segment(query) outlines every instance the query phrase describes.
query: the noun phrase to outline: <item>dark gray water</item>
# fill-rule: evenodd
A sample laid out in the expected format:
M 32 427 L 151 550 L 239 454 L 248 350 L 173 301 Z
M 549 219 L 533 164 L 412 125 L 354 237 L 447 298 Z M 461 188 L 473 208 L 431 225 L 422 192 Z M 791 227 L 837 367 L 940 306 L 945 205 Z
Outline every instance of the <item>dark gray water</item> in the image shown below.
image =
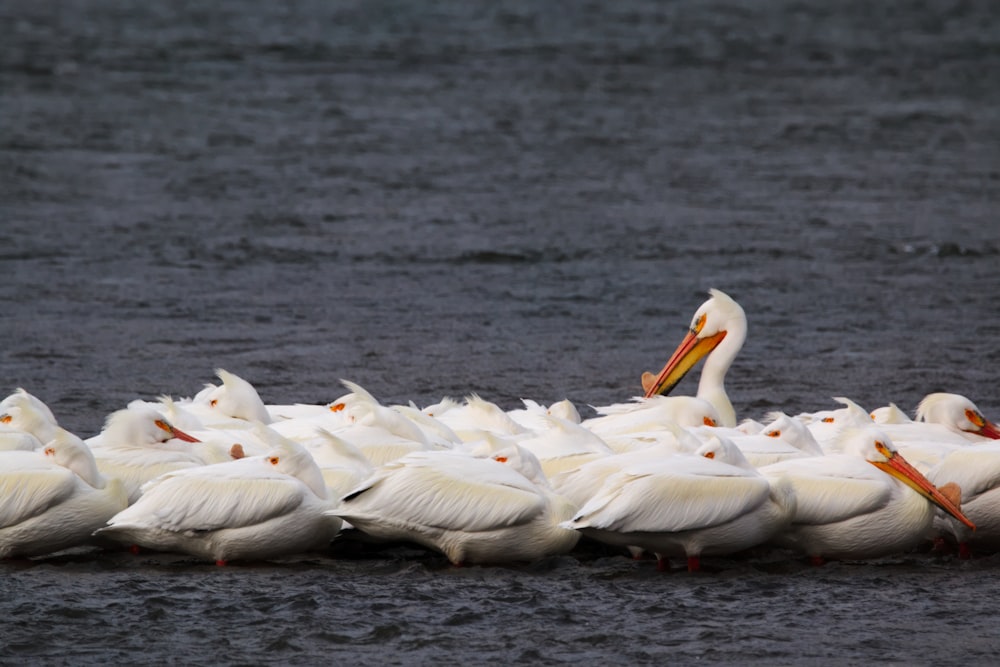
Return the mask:
M 523 398 L 605 405 L 639 393 L 639 375 L 662 366 L 710 286 L 728 291 L 748 312 L 751 335 L 727 382 L 740 417 L 834 407 L 831 396 L 849 396 L 870 409 L 893 401 L 909 412 L 931 390 L 963 392 L 994 420 L 999 417 L 1000 317 L 1000 6 L 993 2 L 798 2 L 436 3 L 220 2 L 216 3 L 8 2 L 0 4 L 0 292 L 3 308 L 2 374 L 8 392 L 21 385 L 47 402 L 65 427 L 87 436 L 130 399 L 193 395 L 221 366 L 252 381 L 267 403 L 326 402 L 341 394 L 340 377 L 357 381 L 386 402 L 429 403 L 474 392 L 509 408 Z M 581 554 L 524 567 L 454 569 L 417 551 L 359 555 L 333 553 L 266 566 L 214 568 L 167 556 L 77 555 L 0 566 L 0 663 L 359 663 L 524 662 L 962 664 L 994 662 L 996 558 L 961 561 L 925 553 L 817 569 L 769 555 L 715 562 L 708 575 L 663 574 L 614 554 Z

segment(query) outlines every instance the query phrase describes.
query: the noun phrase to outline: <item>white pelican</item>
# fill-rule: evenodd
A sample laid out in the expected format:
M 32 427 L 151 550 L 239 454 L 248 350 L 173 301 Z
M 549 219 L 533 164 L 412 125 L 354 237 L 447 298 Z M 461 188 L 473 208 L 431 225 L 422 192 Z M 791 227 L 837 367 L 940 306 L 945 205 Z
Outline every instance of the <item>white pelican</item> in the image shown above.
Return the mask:
M 898 424 L 910 424 L 914 422 L 895 403 L 889 403 L 888 405 L 877 408 L 870 413 L 870 417 L 877 425 Z
M 21 388 L 17 390 L 0 401 L 0 423 L 10 429 L 14 429 L 32 435 L 39 444 L 45 443 L 56 437 L 60 427 L 56 419 L 47 405 L 39 399 Z M 16 448 L 23 450 L 24 446 Z
M 10 426 L 7 424 L 13 419 L 9 414 L 0 415 L 0 451 L 12 451 L 16 450 L 27 451 L 37 450 L 42 448 L 42 443 L 37 437 L 32 434 Z
M 98 471 L 94 460 L 85 444 L 76 436 L 61 428 L 41 451 L 0 451 L 0 558 L 38 556 L 89 543 L 93 532 L 105 524 L 107 520 L 127 506 L 127 495 L 121 481 L 105 479 Z
M 310 455 L 300 445 L 274 434 L 273 448 L 265 455 L 167 473 L 144 485 L 138 501 L 115 516 L 96 534 L 120 542 L 159 551 L 177 552 L 213 560 L 220 565 L 236 560 L 262 560 L 325 549 L 340 530 L 340 519 L 323 514 L 332 506 L 320 471 Z
M 430 408 L 425 408 L 425 413 L 433 413 L 434 417 L 449 427 L 464 442 L 472 442 L 480 439 L 483 430 L 502 436 L 529 434 L 530 430 L 517 422 L 497 405 L 474 394 L 466 398 L 464 404 L 453 405 L 454 402 L 445 401 Z
M 582 421 L 581 425 L 602 437 L 611 437 L 633 433 L 654 431 L 663 428 L 666 423 L 676 424 L 683 427 L 708 426 L 720 425 L 721 417 L 717 409 L 709 402 L 700 398 L 684 396 L 657 396 L 638 398 L 631 402 L 595 407 L 599 416 Z
M 178 406 L 195 414 L 205 425 L 210 427 L 223 426 L 234 428 L 242 426 L 241 422 L 258 422 L 267 425 L 273 421 L 272 417 L 257 391 L 250 382 L 232 373 L 220 368 L 215 370 L 217 377 L 222 381 L 221 385 L 208 384 L 190 400 L 177 401 Z
M 727 435 L 735 446 L 739 448 L 750 464 L 756 468 L 792 458 L 800 458 L 808 456 L 822 456 L 824 452 L 805 424 L 797 418 L 781 413 L 770 414 L 771 420 L 759 433 L 747 435 L 738 432 Z M 701 427 L 691 431 L 706 440 L 719 430 L 711 427 Z
M 163 415 L 141 400 L 108 416 L 98 442 L 92 450 L 99 469 L 106 477 L 121 479 L 126 489 L 130 503 L 136 500 L 144 483 L 164 473 L 185 468 L 198 467 L 220 460 L 216 455 L 209 456 L 204 448 L 194 449 L 190 445 L 201 441 L 171 425 Z
M 949 393 L 934 393 L 926 396 L 917 407 L 917 422 L 940 425 L 949 430 L 960 435 L 970 442 L 983 442 L 987 440 L 1000 439 L 1000 427 L 985 418 L 977 406 L 969 399 L 962 395 Z
M 800 551 L 817 563 L 826 558 L 847 559 L 866 559 L 907 551 L 929 538 L 936 505 L 969 526 L 973 525 L 957 506 L 900 455 L 886 435 L 873 425 L 863 428 L 849 429 L 841 434 L 837 446 L 839 454 L 788 460 L 761 468 L 761 473 L 770 478 L 784 478 L 790 481 L 795 491 L 797 506 L 792 523 L 773 540 L 777 545 Z
M 373 538 L 389 541 L 403 540 L 419 544 L 444 554 L 452 564 L 532 561 L 551 555 L 566 553 L 574 547 L 580 536 L 575 532 L 558 526 L 576 510 L 570 503 L 511 466 L 532 455 L 512 443 L 507 450 L 492 448 L 491 458 L 480 458 L 462 451 L 431 451 L 414 453 L 380 467 L 371 477 L 342 499 L 341 505 L 330 511 Z M 534 461 L 528 474 L 537 477 L 538 463 Z
M 892 440 L 896 446 L 916 468 L 925 474 L 932 468 L 954 453 L 956 449 L 963 449 L 971 445 L 981 446 L 981 443 L 989 443 L 1000 436 L 997 426 L 985 418 L 972 401 L 962 395 L 946 393 L 934 393 L 925 397 L 918 406 L 916 422 L 885 408 L 873 411 L 873 418 L 891 420 L 891 423 L 883 423 L 882 428 Z M 963 486 L 962 491 L 964 496 L 971 492 Z
M 947 515 L 938 514 L 933 521 L 939 533 L 952 538 L 958 543 L 960 556 L 968 559 L 972 547 L 992 551 L 1000 549 L 1000 442 L 973 446 L 957 447 L 927 472 L 928 480 L 943 487 L 949 483 L 957 485 L 961 498 L 961 510 L 976 526 L 974 533 L 969 527 Z
M 833 397 L 836 402 L 840 403 L 845 407 L 834 410 L 825 410 L 808 413 L 800 413 L 794 417 L 804 422 L 824 451 L 837 450 L 840 434 L 849 429 L 868 427 L 874 423 L 871 414 L 857 403 L 845 397 Z
M 720 426 L 733 427 L 737 425 L 735 411 L 725 389 L 724 382 L 726 373 L 745 342 L 747 331 L 747 320 L 744 310 L 731 297 L 716 289 L 710 289 L 711 298 L 701 305 L 695 313 L 689 331 L 658 375 L 643 373 L 642 384 L 646 397 L 669 393 L 700 359 L 707 356 L 700 375 L 697 396 L 710 402 L 718 411 L 721 418 Z
M 537 457 L 547 478 L 565 470 L 574 469 L 590 460 L 615 454 L 604 440 L 579 424 L 551 415 L 536 417 L 535 423 L 538 428 L 531 434 L 519 437 L 516 442 Z
M 658 463 L 680 453 L 691 454 L 704 444 L 695 436 L 683 428 L 674 424 L 667 423 L 660 431 L 648 434 L 637 433 L 632 435 L 633 444 L 640 442 L 641 446 L 611 455 L 597 457 L 578 466 L 554 473 L 550 478 L 551 485 L 556 491 L 578 507 L 585 505 L 603 485 L 608 478 L 627 468 L 648 463 Z
M 670 557 L 686 557 L 689 571 L 698 571 L 701 555 L 728 555 L 762 544 L 788 523 L 794 512 L 795 498 L 790 485 L 780 480 L 771 482 L 752 469 L 737 448 L 726 440 L 715 437 L 698 449 L 694 455 L 679 455 L 624 468 L 608 478 L 597 492 L 565 526 L 575 528 L 587 536 L 612 545 L 641 548 L 656 554 L 664 570 Z
M 547 427 L 546 416 L 553 416 L 577 424 L 581 423 L 582 419 L 575 405 L 567 399 L 555 402 L 548 406 L 544 406 L 533 400 L 521 398 L 524 408 L 506 411 L 509 417 L 529 430 L 543 430 Z

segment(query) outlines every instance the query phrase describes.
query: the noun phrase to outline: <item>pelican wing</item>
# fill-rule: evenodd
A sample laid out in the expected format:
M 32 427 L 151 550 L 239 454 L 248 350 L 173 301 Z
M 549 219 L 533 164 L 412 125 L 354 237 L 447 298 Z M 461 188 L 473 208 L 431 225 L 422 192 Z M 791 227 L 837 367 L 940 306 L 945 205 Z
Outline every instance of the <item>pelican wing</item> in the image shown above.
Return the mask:
M 346 496 L 336 512 L 350 522 L 351 516 L 371 518 L 376 514 L 393 521 L 448 530 L 481 531 L 522 524 L 544 510 L 545 499 L 528 479 L 502 464 L 493 461 L 463 456 L 417 456 L 413 455 L 383 466 L 369 479 Z
M 963 502 L 967 502 L 976 496 L 1000 485 L 1000 445 L 977 445 L 959 448 L 949 454 L 927 472 L 927 478 L 936 485 L 941 486 L 949 482 L 957 483 L 961 490 Z
M 301 504 L 305 496 L 304 487 L 299 480 L 280 473 L 249 475 L 215 473 L 212 468 L 228 465 L 227 463 L 165 475 L 147 484 L 137 502 L 117 515 L 109 522 L 112 527 L 140 526 L 175 532 L 202 532 L 253 525 L 287 514 Z
M 890 501 L 892 494 L 892 484 L 887 476 L 863 461 L 855 461 L 853 465 L 838 468 L 836 457 L 815 457 L 787 461 L 762 468 L 761 473 L 770 478 L 786 476 L 794 489 L 797 507 L 793 522 L 801 524 L 818 524 L 833 523 L 878 510 Z
M 0 528 L 6 528 L 38 515 L 71 497 L 77 488 L 78 478 L 72 471 L 56 466 L 39 466 L 26 469 L 16 469 L 0 473 Z
M 581 508 L 573 523 L 576 528 L 591 527 L 617 532 L 673 532 L 704 528 L 728 522 L 758 507 L 770 498 L 770 486 L 766 479 L 756 475 L 713 476 L 668 474 L 633 469 L 623 471 L 609 477 L 599 492 Z

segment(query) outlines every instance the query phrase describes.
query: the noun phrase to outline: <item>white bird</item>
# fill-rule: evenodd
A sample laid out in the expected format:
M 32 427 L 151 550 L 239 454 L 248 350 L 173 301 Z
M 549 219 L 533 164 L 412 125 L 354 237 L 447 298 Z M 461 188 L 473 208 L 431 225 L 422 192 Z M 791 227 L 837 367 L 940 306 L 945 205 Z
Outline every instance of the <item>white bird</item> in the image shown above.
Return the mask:
M 771 482 L 755 471 L 732 443 L 717 437 L 703 445 L 692 455 L 678 455 L 656 462 L 627 466 L 608 478 L 597 492 L 565 526 L 574 528 L 591 538 L 609 544 L 625 547 L 638 547 L 657 554 L 660 568 L 665 570 L 671 557 L 686 557 L 689 571 L 698 571 L 701 555 L 729 555 L 764 543 L 787 524 L 794 513 L 795 499 L 789 484 L 780 480 Z
M 480 440 L 483 430 L 502 436 L 530 434 L 530 431 L 510 417 L 505 411 L 495 404 L 474 394 L 467 397 L 464 404 L 452 405 L 445 401 L 429 409 L 425 408 L 425 413 L 433 412 L 436 419 L 444 423 L 464 442 Z
M 883 406 L 871 411 L 870 418 L 877 424 L 883 426 L 889 424 L 910 424 L 914 421 L 894 403 L 889 403 L 887 406 Z
M 772 541 L 779 546 L 794 549 L 819 562 L 826 558 L 845 559 L 863 559 L 879 557 L 910 550 L 929 537 L 936 505 L 972 528 L 971 523 L 958 507 L 899 454 L 887 436 L 873 425 L 863 428 L 849 429 L 842 434 L 837 444 L 839 454 L 788 460 L 761 468 L 761 473 L 772 479 L 782 477 L 791 481 L 798 505 L 791 524 Z
M 719 425 L 721 417 L 717 409 L 707 401 L 696 397 L 655 395 L 636 399 L 632 402 L 595 407 L 599 416 L 582 421 L 581 425 L 603 438 L 608 438 L 642 432 L 646 433 L 664 428 L 665 423 L 675 424 L 682 427 L 715 426 Z
M 56 436 L 60 428 L 56 419 L 50 409 L 45 403 L 22 388 L 18 389 L 0 401 L 0 425 L 32 436 L 34 440 L 23 441 L 11 449 L 26 449 L 26 445 L 29 441 L 37 447 L 43 443 L 49 442 Z
M 518 437 L 517 443 L 537 457 L 547 478 L 566 470 L 574 469 L 587 462 L 597 458 L 613 455 L 614 452 L 605 441 L 589 430 L 574 422 L 547 414 L 534 419 L 538 430 L 530 434 Z
M 867 427 L 874 423 L 870 413 L 857 403 L 845 397 L 833 397 L 836 402 L 841 403 L 844 407 L 833 410 L 824 410 L 808 413 L 800 413 L 794 417 L 804 422 L 816 440 L 824 451 L 837 450 L 840 435 L 847 430 Z
M 627 468 L 648 463 L 656 464 L 677 454 L 691 454 L 704 444 L 699 439 L 682 427 L 668 423 L 660 431 L 646 435 L 642 434 L 633 434 L 634 443 L 642 443 L 642 446 L 608 456 L 597 457 L 580 465 L 553 474 L 550 478 L 551 484 L 557 493 L 565 497 L 578 507 L 585 505 L 601 488 L 607 479 Z
M 18 451 L 0 452 L 0 558 L 38 556 L 90 543 L 92 533 L 105 524 L 107 520 L 127 506 L 127 495 L 121 481 L 105 479 L 98 471 L 92 455 L 81 439 L 60 428 L 42 451 Z
M 972 548 L 988 551 L 1000 550 L 1000 442 L 971 446 L 957 447 L 927 472 L 928 479 L 935 484 L 943 486 L 950 484 L 957 485 L 962 511 L 976 526 L 975 531 L 949 515 L 938 514 L 933 522 L 939 533 L 952 539 L 958 544 L 961 558 L 969 558 Z
M 802 421 L 782 413 L 773 413 L 769 423 L 765 425 L 759 433 L 749 435 L 737 432 L 728 433 L 727 436 L 735 446 L 739 448 L 750 464 L 756 468 L 792 458 L 800 458 L 808 456 L 822 456 L 824 452 L 807 427 Z M 717 433 L 719 429 L 710 427 L 700 427 L 691 430 L 698 436 L 706 439 Z
M 544 430 L 547 426 L 546 417 L 553 416 L 577 424 L 581 423 L 581 417 L 575 405 L 567 399 L 555 402 L 548 406 L 543 405 L 534 400 L 521 398 L 524 408 L 506 411 L 508 416 L 528 430 Z
M 162 414 L 140 400 L 108 416 L 98 442 L 94 446 L 92 450 L 99 469 L 106 477 L 120 479 L 124 485 L 131 504 L 140 496 L 142 484 L 165 473 L 185 468 L 199 467 L 219 460 L 220 456 L 208 455 L 205 448 L 193 449 L 191 443 L 199 443 L 197 439 L 171 425 Z
M 267 455 L 250 457 L 228 462 L 180 470 L 162 475 L 143 486 L 142 494 L 134 504 L 116 515 L 96 534 L 123 543 L 160 551 L 177 552 L 212 560 L 221 565 L 237 560 L 263 560 L 325 549 L 340 530 L 341 520 L 323 513 L 332 506 L 321 472 L 312 458 L 300 445 L 274 434 L 273 447 Z
M 12 451 L 16 450 L 27 451 L 37 450 L 42 448 L 42 442 L 32 434 L 10 426 L 7 424 L 13 418 L 6 414 L 0 417 L 0 451 Z
M 965 396 L 951 393 L 934 393 L 926 396 L 920 403 L 917 410 L 917 422 L 939 425 L 962 436 L 966 441 L 977 443 L 1000 438 L 1000 427 L 988 420 L 974 403 Z
M 574 531 L 559 527 L 559 523 L 570 517 L 575 509 L 570 503 L 511 467 L 531 454 L 513 444 L 509 450 L 493 448 L 491 458 L 480 458 L 461 451 L 438 451 L 416 452 L 380 467 L 371 477 L 342 499 L 341 505 L 330 512 L 378 540 L 413 542 L 444 554 L 452 564 L 532 561 L 551 555 L 566 553 L 574 547 L 580 536 Z
M 192 412 L 207 426 L 237 428 L 248 422 L 257 422 L 267 425 L 273 421 L 272 417 L 256 389 L 250 382 L 221 368 L 214 371 L 223 384 L 217 386 L 208 384 L 190 400 L 176 401 L 179 407 Z
M 902 411 L 883 408 L 872 412 L 873 419 L 892 420 L 880 427 L 892 440 L 896 447 L 917 469 L 926 474 L 958 449 L 964 449 L 971 445 L 979 446 L 991 442 L 1000 436 L 997 426 L 985 418 L 982 413 L 971 400 L 961 395 L 948 393 L 934 393 L 926 396 L 917 407 L 917 420 L 909 420 Z M 969 491 L 963 487 L 963 495 Z
M 718 411 L 721 419 L 718 425 L 728 427 L 736 427 L 737 423 L 735 411 L 724 387 L 725 375 L 745 342 L 747 331 L 747 321 L 744 309 L 730 297 L 717 289 L 710 289 L 711 297 L 698 308 L 692 320 L 689 331 L 658 375 L 643 373 L 642 384 L 646 397 L 669 393 L 700 359 L 707 356 L 700 375 L 697 396 L 710 402 Z

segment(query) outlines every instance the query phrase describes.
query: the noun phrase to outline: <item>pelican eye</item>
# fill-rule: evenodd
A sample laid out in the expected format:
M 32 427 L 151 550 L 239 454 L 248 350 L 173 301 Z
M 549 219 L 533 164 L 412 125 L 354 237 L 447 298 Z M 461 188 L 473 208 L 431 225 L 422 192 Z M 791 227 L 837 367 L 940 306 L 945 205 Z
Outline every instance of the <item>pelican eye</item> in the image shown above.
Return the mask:
M 55 449 L 51 447 L 48 447 L 44 449 L 44 455 L 49 456 L 54 456 L 55 454 Z
M 218 399 L 212 399 L 209 401 L 210 407 L 216 407 L 217 403 L 218 403 Z
M 965 409 L 965 415 L 968 420 L 979 429 L 983 428 L 985 421 L 981 415 L 974 411 L 970 409 Z
M 12 416 L 9 414 L 3 414 L 0 418 L 0 423 L 10 423 L 12 420 Z
M 834 417 L 826 417 L 821 420 L 824 423 L 832 423 L 836 420 L 835 419 Z
M 703 456 L 706 458 L 710 459 L 714 459 L 715 455 L 715 451 L 708 451 L 710 452 L 706 452 Z
M 273 456 L 268 458 L 268 462 L 272 465 L 276 466 L 279 462 L 279 460 L 280 460 L 278 456 Z
M 691 332 L 695 334 L 699 334 L 702 330 L 706 322 L 707 316 L 704 314 L 702 314 L 693 322 L 691 328 Z
M 717 425 L 715 420 L 708 416 L 704 416 L 703 421 L 704 425 L 712 427 L 714 427 Z
M 891 458 L 894 456 L 894 452 L 888 448 L 888 446 L 883 442 L 877 439 L 874 443 L 876 450 L 887 458 Z
M 328 408 L 333 412 L 339 412 L 345 410 L 346 404 L 342 402 L 337 403 L 333 404 Z
M 159 428 L 173 435 L 173 428 L 165 421 L 161 419 L 157 419 L 154 423 Z
M 508 459 L 507 457 L 501 456 L 495 456 L 497 457 L 493 457 L 495 461 L 502 463 L 506 463 Z
M 769 437 L 776 438 L 780 437 L 782 431 L 778 430 L 771 430 L 773 431 L 769 431 L 764 434 L 765 435 Z

